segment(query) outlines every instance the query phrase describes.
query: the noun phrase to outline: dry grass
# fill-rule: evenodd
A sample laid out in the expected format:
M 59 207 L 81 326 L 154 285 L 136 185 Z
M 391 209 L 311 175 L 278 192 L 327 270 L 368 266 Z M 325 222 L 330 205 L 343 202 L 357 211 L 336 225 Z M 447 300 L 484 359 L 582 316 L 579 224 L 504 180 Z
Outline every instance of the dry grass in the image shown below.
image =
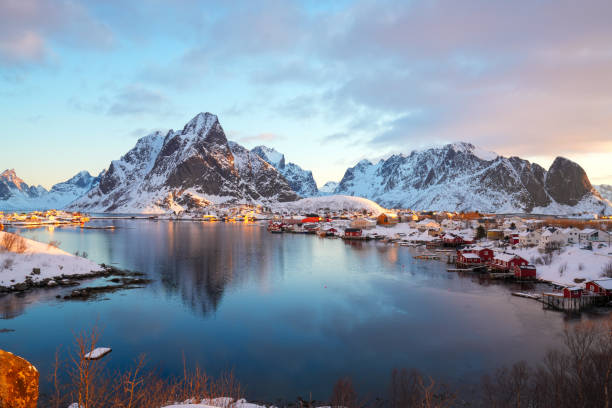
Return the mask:
M 215 379 L 208 376 L 206 372 L 198 367 L 190 369 L 184 359 L 183 364 L 183 372 L 181 376 L 162 379 L 152 370 L 146 370 L 146 356 L 142 355 L 136 358 L 131 368 L 121 372 L 111 372 L 105 368 L 104 360 L 85 360 L 85 355 L 95 349 L 102 333 L 98 328 L 94 327 L 90 332 L 75 333 L 74 349 L 67 360 L 62 360 L 59 349 L 56 353 L 54 366 L 50 379 L 53 390 L 42 403 L 54 408 L 65 407 L 74 402 L 85 408 L 154 408 L 188 400 L 195 402 L 222 397 L 229 397 L 237 400 L 243 396 L 243 389 L 231 371 Z
M 19 235 L 5 232 L 0 240 L 0 250 L 5 251 L 19 253 L 23 253 L 27 250 L 27 245 L 25 239 Z
M 520 362 L 483 377 L 480 389 L 470 402 L 463 401 L 452 391 L 432 378 L 413 371 L 393 370 L 389 391 L 385 399 L 378 398 L 369 402 L 361 401 L 350 379 L 342 378 L 336 382 L 330 400 L 331 407 L 362 408 L 444 408 L 458 407 L 535 408 L 568 408 L 581 407 L 610 408 L 612 388 L 612 318 L 601 322 L 586 321 L 565 329 L 563 336 L 564 349 L 550 351 L 539 364 L 531 365 Z M 75 335 L 75 351 L 65 366 L 57 352 L 55 368 L 51 376 L 54 392 L 41 406 L 60 408 L 78 400 L 83 408 L 156 408 L 187 400 L 196 403 L 220 397 L 241 398 L 244 391 L 231 372 L 214 380 L 198 367 L 189 369 L 184 358 L 182 375 L 164 379 L 156 375 L 154 371 L 146 370 L 146 360 L 144 355 L 137 358 L 131 368 L 122 372 L 108 373 L 102 361 L 84 361 L 83 355 L 92 350 L 102 333 L 95 329 L 89 332 Z M 306 407 L 312 404 L 300 402 L 299 406 Z

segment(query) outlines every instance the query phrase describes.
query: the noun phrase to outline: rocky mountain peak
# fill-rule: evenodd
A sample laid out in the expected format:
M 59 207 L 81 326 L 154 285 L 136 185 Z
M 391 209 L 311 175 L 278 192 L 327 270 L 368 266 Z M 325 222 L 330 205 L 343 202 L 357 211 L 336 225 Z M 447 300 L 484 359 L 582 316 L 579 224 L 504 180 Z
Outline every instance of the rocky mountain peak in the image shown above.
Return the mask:
M 580 165 L 568 159 L 561 157 L 557 157 L 550 167 L 546 176 L 546 188 L 551 197 L 556 201 L 562 204 L 569 205 L 575 205 L 587 195 L 593 191 L 593 188 L 586 173 Z
M 291 188 L 302 197 L 308 197 L 318 195 L 318 189 L 311 171 L 305 170 L 296 164 L 285 161 L 285 155 L 272 148 L 265 146 L 257 146 L 250 151 L 258 156 L 263 160 L 275 168 L 286 180 Z
M 15 169 L 8 169 L 0 173 L 0 179 L 4 180 L 5 182 L 14 184 L 16 187 L 21 189 L 21 185 L 24 184 L 25 186 L 25 182 L 16 175 Z
M 185 125 L 183 129 L 182 134 L 191 134 L 193 133 L 201 136 L 205 134 L 216 124 L 218 124 L 218 117 L 212 113 L 206 112 L 201 112 L 194 117 Z
M 254 147 L 251 151 L 273 166 L 278 169 L 283 169 L 285 166 L 285 158 L 284 154 L 280 153 L 276 149 L 261 145 Z

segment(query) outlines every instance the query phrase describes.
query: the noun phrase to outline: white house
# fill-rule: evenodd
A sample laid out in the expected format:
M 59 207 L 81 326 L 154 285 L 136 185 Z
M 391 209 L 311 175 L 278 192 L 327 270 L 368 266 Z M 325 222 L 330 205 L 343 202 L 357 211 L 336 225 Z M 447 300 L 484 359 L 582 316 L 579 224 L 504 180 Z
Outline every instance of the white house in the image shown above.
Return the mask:
M 567 237 L 567 243 L 570 244 L 575 244 L 579 243 L 579 235 L 581 231 L 580 229 L 572 227 L 573 228 L 568 228 L 564 231 Z
M 549 248 L 555 246 L 563 246 L 567 244 L 568 239 L 565 233 L 560 229 L 552 227 L 544 228 L 544 229 L 540 236 L 540 240 L 537 246 L 541 249 Z
M 579 232 L 579 242 L 581 245 L 585 245 L 589 243 L 598 242 L 609 242 L 610 238 L 610 234 L 606 231 L 588 228 L 590 229 L 585 229 Z
M 524 247 L 530 247 L 539 245 L 541 233 L 538 231 L 531 231 L 529 232 L 523 232 L 519 233 L 519 246 Z

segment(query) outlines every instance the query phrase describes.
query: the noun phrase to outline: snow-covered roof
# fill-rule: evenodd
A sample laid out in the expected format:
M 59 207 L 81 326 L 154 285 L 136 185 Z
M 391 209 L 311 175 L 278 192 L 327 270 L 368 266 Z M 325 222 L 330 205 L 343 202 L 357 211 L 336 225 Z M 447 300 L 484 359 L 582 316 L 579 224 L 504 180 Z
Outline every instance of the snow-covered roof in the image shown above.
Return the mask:
M 517 255 L 515 254 L 501 253 L 500 253 L 495 255 L 495 259 L 500 260 L 505 262 L 509 262 L 511 260 L 515 258 L 521 258 Z
M 477 254 L 471 253 L 466 253 L 462 254 L 462 256 L 467 259 L 480 259 L 480 258 Z
M 595 283 L 602 288 L 608 290 L 612 290 L 612 278 L 607 278 L 609 279 L 603 279 L 593 280 L 594 284 Z

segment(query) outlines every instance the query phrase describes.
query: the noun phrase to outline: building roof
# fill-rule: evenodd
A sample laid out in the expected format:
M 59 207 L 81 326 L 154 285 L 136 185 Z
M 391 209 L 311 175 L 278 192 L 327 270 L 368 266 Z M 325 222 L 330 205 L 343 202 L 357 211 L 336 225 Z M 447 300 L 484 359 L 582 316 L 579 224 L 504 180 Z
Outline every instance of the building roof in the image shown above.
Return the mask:
M 478 254 L 470 253 L 462 253 L 462 257 L 468 259 L 480 259 L 480 256 L 476 255 Z
M 500 261 L 508 262 L 515 258 L 521 258 L 521 257 L 515 254 L 501 253 L 495 255 L 495 259 L 502 260 Z
M 612 278 L 608 279 L 602 279 L 594 280 L 592 281 L 602 288 L 608 290 L 612 290 Z

